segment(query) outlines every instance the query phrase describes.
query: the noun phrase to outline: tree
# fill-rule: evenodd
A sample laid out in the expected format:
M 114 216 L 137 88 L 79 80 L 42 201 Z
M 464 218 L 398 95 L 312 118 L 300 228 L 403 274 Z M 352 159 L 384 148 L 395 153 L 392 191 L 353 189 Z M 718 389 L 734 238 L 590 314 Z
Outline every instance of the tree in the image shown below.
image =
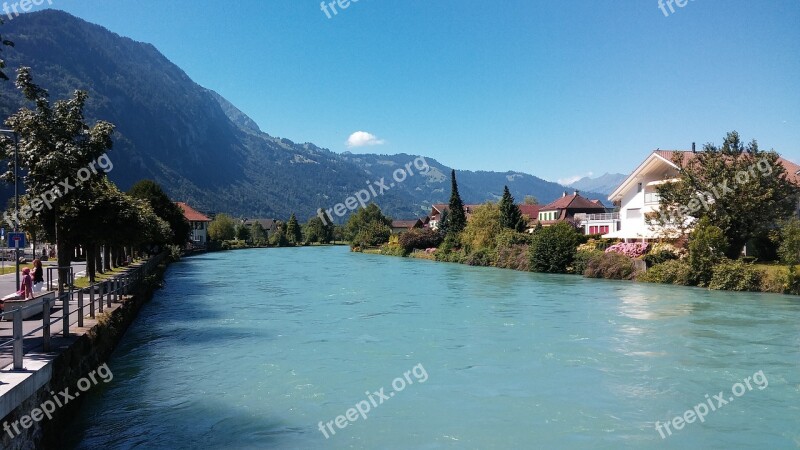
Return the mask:
M 326 242 L 327 231 L 326 226 L 323 222 L 322 219 L 317 216 L 313 216 L 307 223 L 304 228 L 305 240 L 310 243 L 317 242 Z
M 455 172 L 455 170 L 451 170 L 451 195 L 449 203 L 449 214 L 447 226 L 447 233 L 460 233 L 466 226 L 466 214 L 464 210 L 464 205 L 458 191 L 458 187 Z
M 792 266 L 800 264 L 800 219 L 793 217 L 783 223 L 779 231 L 780 240 L 780 244 L 778 248 L 778 254 L 781 260 L 784 264 Z
M 84 119 L 84 109 L 88 96 L 85 91 L 76 91 L 71 98 L 50 104 L 48 92 L 34 83 L 29 68 L 23 67 L 18 70 L 16 85 L 26 99 L 35 105 L 34 109 L 22 108 L 4 122 L 19 135 L 19 161 L 27 194 L 31 201 L 31 209 L 21 212 L 23 216 L 34 216 L 46 224 L 47 237 L 56 243 L 58 251 L 58 265 L 65 268 L 70 265 L 71 253 L 75 241 L 68 240 L 77 230 L 69 229 L 61 219 L 67 209 L 74 208 L 81 201 L 93 197 L 94 181 L 106 177 L 105 172 L 96 170 L 98 162 L 112 146 L 113 124 L 100 120 L 90 127 Z M 9 182 L 14 180 L 14 159 L 9 157 L 14 151 L 14 143 L 4 136 L 0 142 L 3 152 L 2 159 L 10 159 L 9 169 L 2 177 Z M 59 290 L 63 290 L 68 271 L 62 268 L 59 272 Z
M 780 220 L 788 217 L 794 212 L 798 199 L 798 187 L 792 183 L 776 152 L 760 150 L 756 142 L 742 143 L 736 131 L 727 134 L 721 147 L 706 143 L 704 151 L 694 154 L 676 153 L 673 162 L 679 169 L 677 182 L 660 184 L 657 189 L 660 196 L 660 209 L 655 221 L 664 226 L 670 226 L 681 231 L 698 219 L 708 216 L 710 223 L 722 229 L 728 245 L 726 255 L 732 259 L 738 258 L 745 243 L 754 238 L 764 237 Z
M 500 225 L 504 228 L 512 229 L 519 232 L 524 231 L 527 225 L 524 219 L 519 207 L 516 203 L 507 186 L 504 186 L 504 192 L 502 198 L 499 203 L 500 215 Z
M 286 236 L 290 243 L 295 244 L 295 245 L 302 244 L 303 237 L 301 228 L 294 213 L 292 213 L 288 222 L 286 226 Z
M 688 245 L 689 252 L 688 263 L 692 270 L 692 275 L 694 283 L 700 286 L 707 286 L 713 275 L 713 269 L 723 258 L 728 248 L 728 243 L 722 229 L 721 228 L 711 224 L 711 220 L 707 217 L 702 217 L 695 228 L 690 235 Z
M 222 241 L 233 240 L 236 236 L 236 223 L 232 217 L 224 213 L 220 213 L 214 217 L 208 228 L 208 238 L 215 241 Z
M 191 232 L 191 225 L 184 215 L 180 207 L 169 198 L 160 185 L 151 180 L 140 180 L 129 189 L 128 194 L 133 197 L 145 200 L 149 203 L 156 215 L 167 222 L 175 235 L 171 242 L 182 247 L 186 245 Z
M 531 195 L 526 195 L 524 198 L 523 203 L 526 205 L 537 205 L 539 204 L 538 200 L 535 196 Z
M 579 241 L 579 235 L 570 224 L 560 222 L 551 226 L 543 228 L 534 233 L 530 247 L 530 267 L 532 271 L 550 273 L 565 273 L 568 267 L 572 264 Z
M 8 76 L 5 73 L 3 69 L 6 67 L 4 59 L 0 56 L 0 80 L 9 80 Z M 0 55 L 2 52 L 3 46 L 15 47 L 12 41 L 2 39 L 2 37 L 0 34 Z M 3 25 L 3 20 L 0 18 L 0 25 Z
M 240 223 L 236 228 L 236 239 L 241 241 L 248 242 L 251 240 L 251 228 L 243 223 Z
M 258 222 L 253 222 L 250 227 L 250 233 L 251 239 L 254 245 L 259 246 L 265 246 L 268 242 L 268 233 L 264 227 Z
M 502 213 L 500 206 L 498 204 L 489 202 L 474 209 L 470 220 L 461 234 L 461 243 L 469 253 L 482 249 L 491 249 L 495 247 L 496 243 L 496 238 L 503 229 L 501 225 Z
M 376 204 L 372 203 L 365 208 L 360 209 L 351 215 L 345 226 L 344 235 L 345 239 L 350 242 L 351 247 L 377 246 L 387 242 L 391 233 L 391 219 L 383 215 L 379 207 Z

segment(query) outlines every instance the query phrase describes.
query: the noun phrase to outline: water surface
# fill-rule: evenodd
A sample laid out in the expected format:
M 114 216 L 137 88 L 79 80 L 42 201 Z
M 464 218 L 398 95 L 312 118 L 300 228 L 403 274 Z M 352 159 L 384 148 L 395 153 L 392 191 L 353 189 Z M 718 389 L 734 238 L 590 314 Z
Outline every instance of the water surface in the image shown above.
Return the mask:
M 80 430 L 74 448 L 147 449 L 208 448 L 264 449 L 365 448 L 409 449 L 602 448 L 759 448 L 800 448 L 800 303 L 796 297 L 710 291 L 699 289 L 544 275 L 372 255 L 352 254 L 343 247 L 235 251 L 192 257 L 169 267 L 166 285 L 143 310 L 110 361 L 115 380 L 93 389 L 71 431 Z M 768 383 L 762 390 L 755 383 L 738 398 L 662 439 L 654 424 L 671 420 L 722 391 L 730 398 L 733 385 L 761 370 Z M 404 377 L 405 388 L 340 430 L 326 438 L 317 426 L 332 421 L 382 387 L 388 395 L 395 379 Z

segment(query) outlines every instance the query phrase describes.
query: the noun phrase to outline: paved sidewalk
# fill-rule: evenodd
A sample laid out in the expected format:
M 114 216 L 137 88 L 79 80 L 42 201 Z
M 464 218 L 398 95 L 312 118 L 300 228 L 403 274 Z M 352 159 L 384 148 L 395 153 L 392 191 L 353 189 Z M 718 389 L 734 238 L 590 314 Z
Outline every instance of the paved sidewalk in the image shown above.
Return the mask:
M 0 298 L 17 291 L 18 287 L 16 284 L 16 274 L 12 271 L 11 273 L 0 275 Z M 85 270 L 85 262 L 74 262 L 72 265 L 74 273 L 76 274 Z M 47 268 L 51 266 L 48 261 L 43 263 L 44 277 L 46 281 L 47 278 Z M 13 261 L 5 261 L 6 267 L 15 265 Z M 56 276 L 55 271 L 52 276 Z

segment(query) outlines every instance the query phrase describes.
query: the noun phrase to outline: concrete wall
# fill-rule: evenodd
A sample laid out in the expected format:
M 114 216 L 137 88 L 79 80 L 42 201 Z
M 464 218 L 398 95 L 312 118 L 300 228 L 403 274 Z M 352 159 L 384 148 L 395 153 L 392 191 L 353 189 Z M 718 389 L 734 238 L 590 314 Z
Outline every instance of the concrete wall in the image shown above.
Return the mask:
M 10 424 L 31 413 L 44 402 L 53 398 L 53 393 L 58 393 L 67 388 L 74 394 L 78 391 L 76 387 L 78 380 L 99 367 L 107 360 L 127 329 L 136 317 L 142 305 L 151 298 L 156 284 L 139 286 L 134 295 L 101 316 L 91 325 L 87 319 L 86 328 L 71 330 L 75 335 L 61 341 L 61 348 L 52 355 L 29 353 L 25 355 L 25 372 L 12 374 L 23 378 L 15 388 L 0 398 L 0 403 L 15 406 L 0 422 L 0 428 L 5 423 Z M 22 433 L 12 438 L 8 431 L 0 429 L 0 448 L 12 450 L 47 449 L 61 449 L 60 437 L 66 425 L 80 406 L 80 397 L 55 410 L 52 420 L 46 418 L 34 423 L 27 429 L 18 426 Z M 164 265 L 154 270 L 158 280 L 163 276 Z

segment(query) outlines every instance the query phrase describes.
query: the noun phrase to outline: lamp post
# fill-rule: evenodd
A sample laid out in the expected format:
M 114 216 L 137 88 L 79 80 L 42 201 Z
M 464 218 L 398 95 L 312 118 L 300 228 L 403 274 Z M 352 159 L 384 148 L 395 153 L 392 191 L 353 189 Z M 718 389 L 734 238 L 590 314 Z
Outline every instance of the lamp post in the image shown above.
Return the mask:
M 18 162 L 19 140 L 19 136 L 17 132 L 13 130 L 2 129 L 0 132 L 13 135 L 15 144 L 14 159 L 14 189 L 15 201 L 14 226 L 14 232 L 18 232 L 19 221 L 18 217 L 19 209 L 18 174 Z M 18 289 L 20 284 L 19 261 L 19 247 L 18 244 L 15 248 L 16 285 Z

